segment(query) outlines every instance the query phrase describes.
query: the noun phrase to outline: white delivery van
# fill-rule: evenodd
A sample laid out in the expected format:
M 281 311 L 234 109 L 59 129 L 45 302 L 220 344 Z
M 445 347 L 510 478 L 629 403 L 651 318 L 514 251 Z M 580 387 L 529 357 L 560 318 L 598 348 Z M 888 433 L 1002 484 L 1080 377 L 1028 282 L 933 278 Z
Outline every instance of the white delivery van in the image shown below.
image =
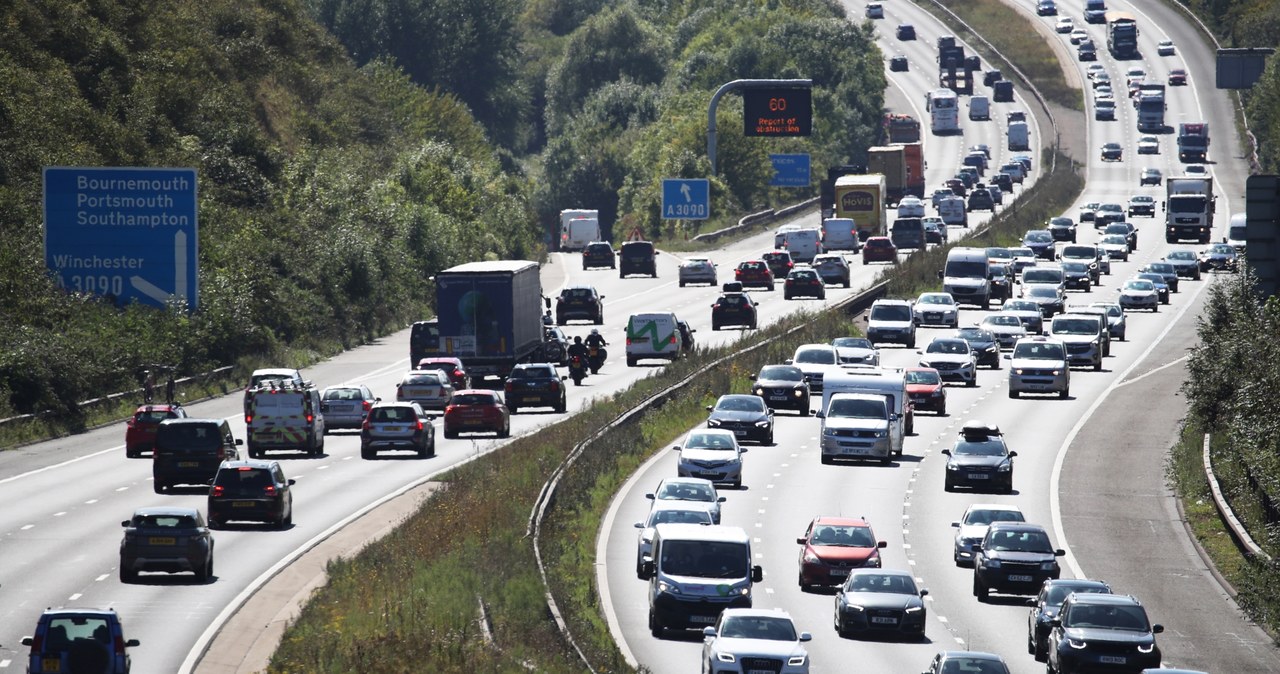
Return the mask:
M 955 195 L 951 195 L 942 198 L 939 200 L 937 209 L 938 215 L 947 226 L 956 226 L 967 227 L 967 212 L 964 198 Z
M 857 235 L 856 222 L 850 218 L 829 218 L 822 221 L 821 230 L 821 241 L 823 248 L 827 251 L 840 251 L 847 250 L 857 253 L 860 249 L 860 241 Z
M 561 251 L 579 251 L 585 248 L 588 243 L 602 240 L 599 222 L 599 211 L 594 209 L 565 209 L 560 212 L 560 235 L 559 246 Z
M 1238 253 L 1245 252 L 1247 244 L 1247 228 L 1246 226 L 1247 218 L 1245 213 L 1236 213 L 1231 216 L 1229 220 L 1228 233 L 1225 242 L 1232 246 Z
M 762 568 L 754 564 L 750 538 L 742 528 L 717 525 L 662 523 L 655 526 L 652 542 L 652 560 L 642 561 L 639 576 L 649 582 L 649 605 L 648 622 L 652 635 L 661 638 L 666 629 L 700 629 L 714 624 L 725 608 L 751 608 L 753 584 L 763 580 Z
M 245 414 L 247 433 L 247 450 L 249 458 L 262 458 L 267 450 L 295 449 L 313 456 L 321 454 L 324 449 L 325 423 L 319 391 L 308 382 L 298 384 L 291 380 L 266 380 L 246 391 Z
M 1029 132 L 1027 123 L 1023 121 L 1017 121 L 1015 122 L 1010 122 L 1007 129 L 1008 149 L 1011 151 L 1025 151 L 1030 149 L 1029 144 Z
M 990 119 L 990 101 L 987 96 L 975 95 L 970 98 L 969 103 L 969 119 L 972 121 L 985 121 Z
M 790 252 L 793 261 L 797 263 L 810 263 L 817 254 L 824 252 L 821 236 L 821 231 L 817 229 L 799 229 L 785 233 L 782 248 Z
M 628 367 L 634 367 L 641 359 L 663 359 L 675 362 L 682 352 L 682 338 L 677 318 L 673 312 L 655 312 L 630 315 L 626 328 L 626 359 Z
M 913 408 L 907 390 L 904 370 L 893 368 L 871 368 L 863 366 L 846 367 L 840 372 L 827 375 L 833 388 L 824 386 L 824 409 L 829 395 L 837 393 L 864 393 L 890 396 L 889 412 L 896 416 L 894 433 L 890 438 L 894 454 L 900 456 L 903 448 L 903 438 L 914 433 L 914 417 Z
M 957 247 L 950 250 L 944 268 L 940 273 L 943 281 L 943 291 L 950 293 L 957 304 L 967 304 L 976 305 L 988 310 L 990 304 L 991 286 L 990 258 L 985 248 Z
M 782 249 L 784 244 L 785 236 L 788 232 L 800 230 L 800 226 L 795 224 L 788 224 L 780 226 L 775 232 L 774 241 L 774 249 Z
M 860 460 L 877 460 L 887 465 L 894 454 L 893 436 L 897 418 L 890 411 L 889 397 L 881 394 L 839 393 L 829 396 L 824 395 L 824 407 L 815 413 L 821 419 L 820 434 L 820 451 L 822 464 L 831 464 L 836 458 Z

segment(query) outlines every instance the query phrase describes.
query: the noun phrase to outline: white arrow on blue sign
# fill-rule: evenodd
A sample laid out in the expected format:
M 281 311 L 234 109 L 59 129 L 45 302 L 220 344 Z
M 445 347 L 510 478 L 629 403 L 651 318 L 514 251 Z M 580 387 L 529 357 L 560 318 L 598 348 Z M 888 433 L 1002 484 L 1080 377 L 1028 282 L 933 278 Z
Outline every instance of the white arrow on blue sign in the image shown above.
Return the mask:
M 45 250 L 47 268 L 53 273 L 59 286 L 71 291 L 110 297 L 121 305 L 133 302 L 163 306 L 174 300 L 185 303 L 190 311 L 198 307 L 198 267 L 197 174 L 192 168 L 79 167 L 45 167 L 44 174 Z
M 709 215 L 709 181 L 705 179 L 677 179 L 667 178 L 663 180 L 662 203 L 662 219 L 707 219 Z

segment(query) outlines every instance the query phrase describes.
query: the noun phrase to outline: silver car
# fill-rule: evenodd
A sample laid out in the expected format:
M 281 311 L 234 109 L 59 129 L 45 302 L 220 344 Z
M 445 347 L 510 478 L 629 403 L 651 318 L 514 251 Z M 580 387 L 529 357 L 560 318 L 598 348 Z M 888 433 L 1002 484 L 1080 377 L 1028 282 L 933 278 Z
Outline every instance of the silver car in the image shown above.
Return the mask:
M 325 431 L 344 428 L 351 429 L 360 429 L 369 411 L 373 405 L 380 401 L 365 384 L 344 384 L 325 388 L 321 394 L 321 410 L 325 418 Z
M 721 505 L 727 498 L 718 495 L 713 483 L 708 480 L 700 478 L 667 478 L 661 480 L 656 491 L 644 495 L 648 499 L 654 501 L 653 507 L 657 507 L 660 502 L 671 501 L 681 504 L 685 507 L 697 506 L 709 512 L 713 524 L 721 524 Z
M 381 451 L 402 450 L 413 451 L 420 457 L 433 457 L 435 453 L 434 425 L 417 403 L 379 403 L 370 410 L 367 426 L 361 431 L 361 458 L 372 459 Z
M 1059 340 L 1038 336 L 1023 339 L 1016 343 L 1012 354 L 1006 356 L 1011 362 L 1008 378 L 1008 397 L 1017 399 L 1022 393 L 1057 393 L 1060 398 L 1069 397 L 1070 375 L 1066 345 Z
M 1107 318 L 1108 326 L 1112 338 L 1122 341 L 1126 341 L 1127 323 L 1126 315 L 1118 303 L 1112 302 L 1097 302 L 1090 305 L 1092 307 L 1105 309 Z
M 742 481 L 742 455 L 746 450 L 740 447 L 733 432 L 714 429 L 690 431 L 682 444 L 672 448 L 679 452 L 677 467 L 679 477 L 699 477 L 717 484 L 726 483 L 740 489 Z
M 416 403 L 424 409 L 441 410 L 448 406 L 453 397 L 454 389 L 449 380 L 440 370 L 416 370 L 406 373 L 397 387 L 396 400 L 400 402 L 411 402 Z
M 999 344 L 1002 349 L 1012 348 L 1017 340 L 1027 336 L 1027 331 L 1021 319 L 1017 316 L 1000 312 L 988 315 L 984 318 L 979 327 L 990 332 L 996 337 Z
M 953 560 L 958 565 L 971 567 L 973 560 L 973 545 L 981 543 L 985 537 L 990 524 L 999 521 L 1025 522 L 1025 516 L 1016 505 L 1006 504 L 973 504 L 968 507 L 960 520 L 950 525 L 957 530 L 954 540 Z
M 655 528 L 659 524 L 672 523 L 713 525 L 710 514 L 707 510 L 692 503 L 669 500 L 656 501 L 644 521 L 635 523 L 634 527 L 640 530 L 637 539 L 636 573 L 643 580 L 643 562 L 652 560 L 652 542 Z
M 718 277 L 715 263 L 705 257 L 691 257 L 686 259 L 679 269 L 679 286 L 683 287 L 689 284 L 707 284 L 713 286 L 718 285 Z

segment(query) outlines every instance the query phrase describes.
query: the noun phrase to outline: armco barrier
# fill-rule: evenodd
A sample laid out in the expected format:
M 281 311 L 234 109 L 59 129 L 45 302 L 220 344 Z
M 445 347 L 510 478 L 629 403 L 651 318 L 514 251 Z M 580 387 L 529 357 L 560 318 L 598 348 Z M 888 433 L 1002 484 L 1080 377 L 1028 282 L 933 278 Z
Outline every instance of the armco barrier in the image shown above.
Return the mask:
M 663 403 L 683 387 L 713 369 L 739 356 L 791 335 L 806 326 L 802 323 L 783 333 L 720 357 L 667 388 L 654 394 L 632 409 L 625 412 L 574 446 L 543 487 L 531 511 L 526 536 L 532 538 L 534 551 L 549 611 L 562 635 L 573 648 L 590 672 L 596 672 L 573 637 L 550 589 L 540 544 L 541 526 L 547 511 L 554 503 L 557 488 L 562 477 L 591 444 L 604 437 L 611 431 L 632 422 L 649 410 Z M 866 310 L 874 300 L 884 295 L 888 281 L 882 281 L 837 303 L 832 308 L 854 315 Z
M 1203 436 L 1202 454 L 1204 470 L 1211 490 L 1212 498 L 1216 509 L 1228 528 L 1233 538 L 1246 556 L 1271 563 L 1273 558 L 1254 541 L 1244 525 L 1236 516 L 1222 491 L 1212 466 L 1211 449 L 1211 437 L 1208 433 Z
M 787 217 L 795 213 L 817 205 L 820 198 L 816 197 L 776 210 L 771 209 L 747 215 L 740 219 L 739 224 L 711 232 L 700 234 L 691 238 L 692 241 L 713 242 L 724 236 L 747 231 L 760 224 L 774 221 L 778 219 Z

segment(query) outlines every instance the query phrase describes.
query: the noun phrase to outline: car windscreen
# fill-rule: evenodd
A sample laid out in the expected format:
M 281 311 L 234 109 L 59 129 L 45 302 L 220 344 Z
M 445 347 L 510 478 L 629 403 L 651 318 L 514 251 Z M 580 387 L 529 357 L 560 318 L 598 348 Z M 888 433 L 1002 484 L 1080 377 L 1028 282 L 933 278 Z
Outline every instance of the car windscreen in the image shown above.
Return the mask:
M 733 616 L 725 619 L 717 635 L 723 638 L 735 638 L 786 641 L 796 641 L 797 637 L 794 626 L 789 619 L 779 617 L 761 616 Z
M 1061 254 L 1063 259 L 1083 259 L 1092 260 L 1097 258 L 1096 250 L 1090 246 L 1065 246 L 1062 250 Z
M 650 527 L 665 523 L 702 524 L 712 524 L 712 520 L 708 511 L 701 509 L 688 510 L 670 509 L 656 509 L 651 512 L 646 524 Z
M 1003 456 L 1006 452 L 1006 448 L 1003 442 L 998 440 L 967 441 L 963 440 L 956 443 L 952 451 L 953 455 L 966 456 Z
M 1145 612 L 1140 606 L 1100 606 L 1084 604 L 1072 606 L 1062 619 L 1064 626 L 1075 628 L 1106 628 L 1145 632 L 1150 630 Z
M 1063 278 L 1062 271 L 1059 269 L 1030 268 L 1023 271 L 1022 283 L 1026 284 L 1057 284 L 1062 282 Z
M 1009 521 L 1020 522 L 1025 521 L 1025 516 L 1019 510 L 1001 510 L 980 508 L 969 511 L 962 523 L 969 525 L 988 525 L 994 522 L 1005 521 Z
M 1064 358 L 1063 349 L 1061 345 L 1053 343 L 1029 343 L 1016 345 L 1012 357 L 1015 359 L 1043 359 L 1057 361 L 1062 361 Z
M 417 414 L 415 410 L 408 406 L 396 406 L 394 407 L 377 407 L 369 414 L 369 421 L 377 423 L 405 423 L 412 422 L 417 420 Z
M 905 383 L 909 384 L 936 385 L 941 383 L 940 375 L 935 371 L 916 370 L 906 372 L 904 376 Z
M 964 341 L 958 340 L 935 340 L 926 348 L 926 353 L 945 354 L 965 354 L 969 352 L 969 347 Z
M 846 337 L 841 337 L 833 339 L 833 346 L 843 348 L 850 348 L 873 349 L 874 347 L 870 341 L 866 338 Z
M 802 371 L 792 366 L 765 366 L 761 371 L 757 378 L 759 380 L 802 381 L 804 376 Z
M 1063 603 L 1067 596 L 1073 593 L 1086 594 L 1107 594 L 1111 593 L 1103 586 L 1097 585 L 1090 585 L 1080 586 L 1072 585 L 1057 584 L 1049 586 L 1046 596 L 1046 604 L 1053 606 L 1059 606 Z
M 887 418 L 886 405 L 884 400 L 838 399 L 832 400 L 826 413 L 826 417 L 878 419 L 882 420 Z
M 757 396 L 735 395 L 737 396 L 726 396 L 720 399 L 714 409 L 721 411 L 752 412 L 765 412 L 765 406 L 763 400 Z
M 953 260 L 947 262 L 944 271 L 944 275 L 948 277 L 967 278 L 985 278 L 987 273 L 988 263 L 982 260 L 970 261 Z
M 136 413 L 134 418 L 136 422 L 147 423 L 159 423 L 167 419 L 175 418 L 178 416 L 173 412 L 162 410 L 149 410 Z
M 1057 290 L 1055 287 L 1045 286 L 1040 286 L 1038 287 L 1032 287 L 1026 291 L 1026 296 L 1034 298 L 1058 298 Z
M 664 484 L 655 496 L 660 499 L 693 501 L 714 502 L 717 497 L 714 487 L 709 484 L 703 484 L 683 482 L 672 482 Z
M 990 326 L 1021 327 L 1021 321 L 1015 316 L 1007 316 L 993 315 L 983 319 L 983 325 Z
M 865 526 L 849 526 L 820 524 L 814 530 L 809 542 L 816 545 L 847 547 L 876 547 L 876 541 L 869 528 Z
M 922 296 L 917 304 L 946 305 L 954 305 L 954 300 L 950 295 L 942 294 L 927 294 Z
M 658 566 L 666 575 L 727 579 L 746 578 L 749 574 L 749 548 L 743 543 L 720 541 L 692 540 L 667 540 L 662 543 Z
M 910 309 L 904 305 L 879 305 L 872 307 L 870 318 L 871 320 L 904 322 L 912 320 Z
M 983 548 L 998 551 L 1011 551 L 1032 552 L 1049 554 L 1053 552 L 1048 536 L 1044 532 L 1035 530 L 1008 530 L 989 533 L 988 544 Z
M 821 348 L 819 349 L 807 349 L 799 351 L 795 357 L 794 362 L 810 364 L 835 364 L 837 359 L 833 348 Z
M 218 448 L 222 444 L 222 439 L 219 426 L 215 424 L 161 424 L 157 433 L 157 451 L 185 452 L 190 451 L 205 451 Z
M 908 594 L 915 595 L 917 591 L 914 582 L 909 576 L 897 574 L 860 573 L 850 577 L 843 588 L 844 592 L 867 592 L 901 594 Z
M 1045 231 L 1041 230 L 1038 230 L 1027 233 L 1023 240 L 1029 243 L 1044 243 L 1053 241 L 1052 235 Z
M 696 432 L 690 434 L 684 446 L 690 449 L 701 449 L 730 450 L 734 449 L 735 444 L 734 440 L 731 436 L 719 433 L 702 433 Z

